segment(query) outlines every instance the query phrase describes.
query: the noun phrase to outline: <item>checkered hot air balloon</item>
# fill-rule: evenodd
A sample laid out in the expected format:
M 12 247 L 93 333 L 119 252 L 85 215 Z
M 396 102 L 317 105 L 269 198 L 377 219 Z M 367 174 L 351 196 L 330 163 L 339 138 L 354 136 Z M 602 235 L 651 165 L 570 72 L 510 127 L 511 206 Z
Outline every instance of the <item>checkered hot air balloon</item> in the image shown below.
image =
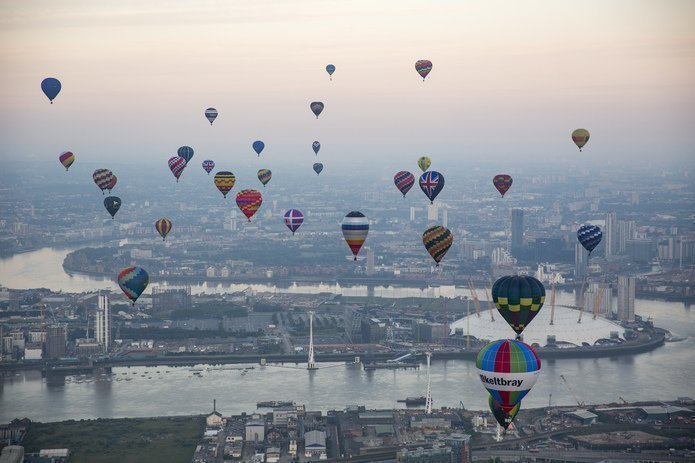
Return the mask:
M 598 246 L 602 239 L 602 231 L 599 226 L 587 224 L 580 227 L 577 232 L 577 236 L 578 240 L 583 247 L 588 251 L 590 255 L 593 250 Z
M 519 336 L 537 314 L 544 304 L 545 296 L 545 289 L 542 283 L 534 277 L 522 275 L 504 276 L 498 279 L 492 286 L 492 299 L 499 312 L 509 325 Z
M 284 215 L 284 220 L 285 224 L 291 231 L 294 236 L 296 231 L 302 224 L 304 220 L 304 217 L 300 210 L 293 209 L 289 209 Z
M 360 211 L 352 211 L 346 215 L 342 223 L 342 230 L 344 238 L 353 254 L 355 262 L 357 260 L 357 256 L 368 235 L 369 227 L 369 221 Z
M 396 186 L 403 195 L 404 199 L 409 190 L 411 189 L 414 184 L 415 178 L 413 174 L 407 171 L 398 171 L 394 176 L 394 182 Z
M 250 189 L 246 189 L 239 192 L 236 197 L 236 202 L 238 207 L 247 218 L 250 223 L 252 217 L 258 210 L 262 203 L 262 196 L 260 192 Z
M 541 367 L 541 361 L 532 347 L 520 341 L 514 340 L 497 340 L 483 347 L 478 354 L 476 361 L 476 365 L 480 379 L 483 385 L 505 413 L 511 414 L 515 408 L 533 387 L 539 375 Z
M 123 269 L 118 275 L 117 282 L 124 293 L 132 302 L 133 307 L 137 299 L 144 291 L 148 285 L 149 281 L 149 277 L 146 271 L 140 267 L 132 266 Z
M 168 162 L 169 167 L 172 173 L 175 176 L 177 184 L 182 173 L 186 166 L 186 161 L 183 157 L 179 156 L 174 156 L 169 159 Z
M 69 151 L 63 151 L 59 156 L 59 161 L 65 168 L 67 172 L 69 168 L 74 162 L 75 160 L 75 157 L 73 153 Z
M 513 180 L 511 176 L 506 174 L 499 174 L 493 177 L 493 184 L 502 196 L 503 198 L 506 193 L 512 186 Z

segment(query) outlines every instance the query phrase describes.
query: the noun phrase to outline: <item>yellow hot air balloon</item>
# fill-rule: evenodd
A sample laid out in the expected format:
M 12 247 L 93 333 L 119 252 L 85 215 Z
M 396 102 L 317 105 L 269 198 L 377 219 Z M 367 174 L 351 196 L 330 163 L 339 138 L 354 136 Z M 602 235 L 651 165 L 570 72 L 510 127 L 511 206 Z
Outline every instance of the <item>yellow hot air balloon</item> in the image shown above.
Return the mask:
M 429 157 L 425 156 L 418 158 L 418 165 L 424 173 L 430 167 L 431 163 L 431 161 Z
M 577 146 L 581 152 L 582 148 L 588 141 L 590 137 L 590 134 L 588 130 L 580 128 L 573 131 L 571 136 L 573 141 Z

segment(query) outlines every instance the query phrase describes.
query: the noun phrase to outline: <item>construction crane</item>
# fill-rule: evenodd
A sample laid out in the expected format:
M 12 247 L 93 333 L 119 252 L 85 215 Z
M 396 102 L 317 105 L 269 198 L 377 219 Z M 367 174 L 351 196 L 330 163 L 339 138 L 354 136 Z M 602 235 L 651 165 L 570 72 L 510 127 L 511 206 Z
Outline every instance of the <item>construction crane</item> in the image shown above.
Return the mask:
M 584 402 L 579 400 L 571 387 L 569 383 L 563 375 L 561 373 L 560 377 L 564 382 L 570 392 L 580 408 L 584 408 L 585 407 L 585 403 Z
M 554 315 L 555 305 L 556 291 L 555 280 L 553 279 L 551 287 L 550 308 L 550 325 L 554 325 Z
M 627 405 L 629 404 L 623 397 L 619 396 L 620 401 L 624 404 Z
M 480 314 L 481 310 L 480 305 L 474 285 L 472 280 L 469 276 L 468 283 L 469 289 L 471 293 L 473 299 L 477 317 L 480 318 Z

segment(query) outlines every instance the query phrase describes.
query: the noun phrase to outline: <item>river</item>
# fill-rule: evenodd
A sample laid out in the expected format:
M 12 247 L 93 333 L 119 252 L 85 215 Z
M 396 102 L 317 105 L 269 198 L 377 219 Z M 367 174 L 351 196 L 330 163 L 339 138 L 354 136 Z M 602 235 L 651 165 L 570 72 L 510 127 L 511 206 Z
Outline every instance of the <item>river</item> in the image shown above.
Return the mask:
M 3 378 L 0 388 L 0 423 L 19 417 L 42 421 L 196 414 L 211 412 L 213 398 L 217 400 L 218 409 L 225 415 L 253 411 L 257 402 L 263 400 L 290 400 L 307 405 L 310 410 L 342 409 L 349 404 L 363 404 L 373 408 L 389 408 L 397 406 L 397 399 L 425 394 L 427 377 L 424 367 L 419 370 L 379 370 L 366 372 L 355 366 L 321 364 L 322 369 L 312 372 L 295 365 L 256 367 L 245 372 L 202 366 L 200 377 L 188 368 L 150 367 L 114 368 L 112 378 L 93 376 L 81 378 L 62 384 L 49 384 L 35 371 L 13 373 Z M 544 362 L 540 378 L 522 404 L 526 407 L 546 406 L 552 393 L 552 404 L 570 405 L 576 403 L 573 396 L 588 403 L 617 402 L 619 396 L 629 401 L 674 399 L 679 396 L 695 396 L 695 371 L 692 367 L 692 352 L 695 347 L 695 317 L 690 307 L 680 303 L 637 299 L 636 312 L 685 340 L 668 344 L 649 353 L 615 358 L 585 359 L 567 359 Z M 45 287 L 70 292 L 78 292 L 117 287 L 113 282 L 81 276 L 69 276 L 62 271 L 62 261 L 68 250 L 46 248 L 0 260 L 0 284 L 13 288 Z M 432 394 L 435 406 L 458 406 L 461 401 L 469 409 L 487 409 L 487 394 L 477 378 L 474 363 L 460 360 L 437 361 L 435 352 L 431 369 Z M 444 286 L 433 288 L 376 287 L 374 296 L 411 297 L 432 297 L 468 294 L 462 288 Z M 295 285 L 285 288 L 263 285 L 252 285 L 256 290 L 269 291 L 312 292 L 330 291 L 348 295 L 367 295 L 367 286 L 344 288 L 333 285 Z M 194 293 L 244 289 L 250 285 L 203 285 L 193 287 Z M 560 293 L 557 303 L 572 303 L 572 293 Z M 563 374 L 571 385 L 572 391 L 560 379 Z

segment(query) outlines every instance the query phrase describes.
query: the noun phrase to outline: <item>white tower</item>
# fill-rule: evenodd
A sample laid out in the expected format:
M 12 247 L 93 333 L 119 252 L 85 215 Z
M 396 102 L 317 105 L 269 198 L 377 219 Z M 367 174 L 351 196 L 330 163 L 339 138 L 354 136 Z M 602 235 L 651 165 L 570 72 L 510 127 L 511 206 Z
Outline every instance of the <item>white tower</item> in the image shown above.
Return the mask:
M 103 295 L 99 294 L 98 299 L 98 308 L 96 314 L 95 332 L 96 341 L 102 345 L 105 353 L 107 353 L 110 347 L 111 339 L 110 325 L 111 323 L 111 313 L 109 299 L 108 295 Z
M 315 362 L 314 350 L 313 339 L 313 318 L 314 312 L 309 310 L 310 324 L 310 338 L 308 358 L 307 370 L 316 370 L 317 368 Z
M 425 409 L 425 414 L 432 414 L 432 398 L 431 393 L 430 370 L 430 364 L 432 353 L 427 351 L 426 355 L 427 359 L 427 391 Z

